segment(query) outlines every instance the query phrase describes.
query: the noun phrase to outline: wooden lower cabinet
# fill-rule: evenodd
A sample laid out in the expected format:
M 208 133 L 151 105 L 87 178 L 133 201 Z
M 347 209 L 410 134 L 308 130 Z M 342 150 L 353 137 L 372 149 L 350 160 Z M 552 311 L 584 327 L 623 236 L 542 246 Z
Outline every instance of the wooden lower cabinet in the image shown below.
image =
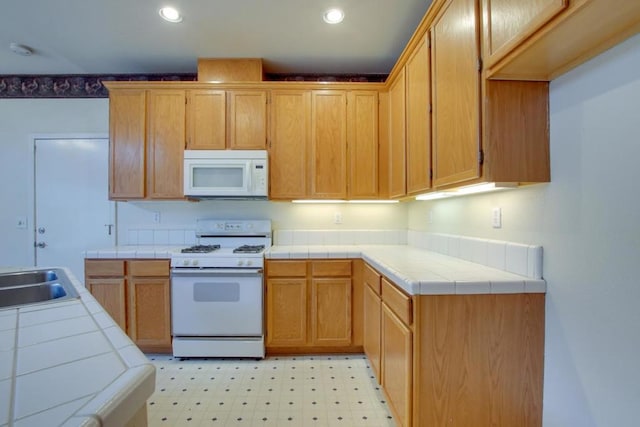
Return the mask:
M 266 347 L 283 346 L 305 346 L 307 342 L 307 278 L 290 277 L 292 278 L 268 278 L 267 283 L 266 299 L 267 313 L 267 336 Z
M 364 270 L 364 350 L 375 372 L 379 360 L 379 380 L 398 426 L 418 426 L 423 427 L 444 426 L 473 427 L 506 426 L 538 427 L 542 425 L 542 404 L 545 294 L 421 295 L 409 296 L 365 263 Z
M 485 294 L 481 295 L 434 295 L 414 297 L 416 318 L 415 327 L 414 426 L 509 426 L 538 427 L 542 425 L 542 403 L 544 336 L 544 316 L 545 294 Z
M 382 310 L 381 299 L 379 295 L 375 293 L 371 287 L 365 285 L 364 294 L 364 324 L 365 324 L 363 345 L 365 354 L 369 360 L 372 370 L 378 381 L 381 382 L 381 318 Z
M 169 260 L 110 260 L 88 259 L 85 262 L 85 283 L 87 288 L 114 320 L 143 351 L 156 352 L 171 352 L 170 302 L 170 289 Z
M 357 262 L 350 260 L 298 260 L 294 261 L 268 260 L 266 266 L 266 343 L 267 354 L 290 353 L 362 352 L 362 320 L 355 317 L 362 316 L 362 293 L 360 284 L 356 285 L 359 280 L 353 280 L 353 276 L 359 274 L 354 267 Z
M 352 341 L 352 302 L 351 277 L 343 278 L 311 278 L 311 285 L 310 312 L 311 344 L 315 346 L 349 346 Z
M 413 335 L 411 329 L 401 321 L 384 302 L 382 306 L 381 321 L 382 325 L 381 329 L 382 377 L 382 385 L 388 398 L 390 407 L 398 426 L 411 426 L 412 390 Z
M 88 290 L 120 327 L 123 331 L 127 331 L 126 319 L 127 315 L 126 310 L 126 281 L 124 277 L 120 278 L 97 278 L 87 277 L 85 283 Z

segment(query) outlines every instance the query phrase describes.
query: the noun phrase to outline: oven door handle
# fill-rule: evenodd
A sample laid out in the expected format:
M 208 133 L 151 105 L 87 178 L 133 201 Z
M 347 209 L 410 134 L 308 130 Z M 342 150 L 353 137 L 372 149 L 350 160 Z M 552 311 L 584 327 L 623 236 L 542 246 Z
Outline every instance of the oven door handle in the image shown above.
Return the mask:
M 201 276 L 201 275 L 212 276 L 237 275 L 262 275 L 263 269 L 259 268 L 253 269 L 249 268 L 241 269 L 221 269 L 201 268 L 203 269 L 195 268 L 197 269 L 189 268 L 173 268 L 171 271 L 172 275 L 177 276 L 192 276 L 196 275 Z

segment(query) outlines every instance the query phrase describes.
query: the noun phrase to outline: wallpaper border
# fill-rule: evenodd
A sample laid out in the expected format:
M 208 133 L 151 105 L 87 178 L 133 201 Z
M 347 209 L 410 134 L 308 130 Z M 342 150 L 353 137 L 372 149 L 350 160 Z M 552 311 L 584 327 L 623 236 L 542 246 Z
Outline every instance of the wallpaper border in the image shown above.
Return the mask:
M 108 92 L 102 81 L 197 81 L 197 74 L 179 74 L 144 74 L 66 75 L 0 75 L 0 99 L 5 98 L 108 98 Z M 349 74 L 337 75 L 315 74 L 281 74 L 267 73 L 264 81 L 312 81 L 335 82 L 385 82 L 387 74 L 369 74 L 365 75 Z

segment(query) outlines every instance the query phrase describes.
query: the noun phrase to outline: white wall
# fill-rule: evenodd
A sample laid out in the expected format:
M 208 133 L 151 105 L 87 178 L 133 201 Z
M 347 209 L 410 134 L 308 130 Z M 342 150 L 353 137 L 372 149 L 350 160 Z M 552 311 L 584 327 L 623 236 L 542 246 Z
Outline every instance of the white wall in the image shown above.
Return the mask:
M 33 251 L 33 231 L 31 223 L 26 229 L 17 229 L 16 222 L 18 217 L 29 217 L 33 210 L 32 201 L 29 196 L 33 194 L 33 163 L 33 142 L 32 135 L 37 134 L 67 135 L 72 134 L 100 134 L 104 135 L 108 133 L 108 99 L 1 99 L 0 104 L 0 184 L 0 250 L 0 265 L 11 266 L 32 265 Z
M 640 371 L 638 364 L 640 347 L 640 166 L 640 36 L 636 36 L 551 83 L 550 116 L 552 183 L 507 192 L 434 202 L 413 202 L 409 209 L 409 228 L 539 244 L 544 247 L 544 275 L 547 281 L 544 411 L 544 427 L 638 426 L 640 417 Z M 503 229 L 491 229 L 491 211 L 492 207 L 503 207 Z M 428 212 L 433 210 L 433 223 L 428 224 Z

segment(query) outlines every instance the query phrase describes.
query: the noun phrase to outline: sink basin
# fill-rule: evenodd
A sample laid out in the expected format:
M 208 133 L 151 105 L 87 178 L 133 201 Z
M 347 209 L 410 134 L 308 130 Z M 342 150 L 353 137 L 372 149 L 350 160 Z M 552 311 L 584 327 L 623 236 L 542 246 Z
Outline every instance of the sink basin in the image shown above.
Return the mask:
M 46 269 L 44 270 L 32 270 L 28 271 L 4 273 L 0 274 L 0 308 L 50 302 L 54 302 L 67 300 L 79 297 L 74 287 L 63 269 Z
M 0 288 L 34 284 L 48 282 L 56 280 L 58 276 L 54 270 L 39 270 L 37 271 L 29 271 L 0 274 Z

